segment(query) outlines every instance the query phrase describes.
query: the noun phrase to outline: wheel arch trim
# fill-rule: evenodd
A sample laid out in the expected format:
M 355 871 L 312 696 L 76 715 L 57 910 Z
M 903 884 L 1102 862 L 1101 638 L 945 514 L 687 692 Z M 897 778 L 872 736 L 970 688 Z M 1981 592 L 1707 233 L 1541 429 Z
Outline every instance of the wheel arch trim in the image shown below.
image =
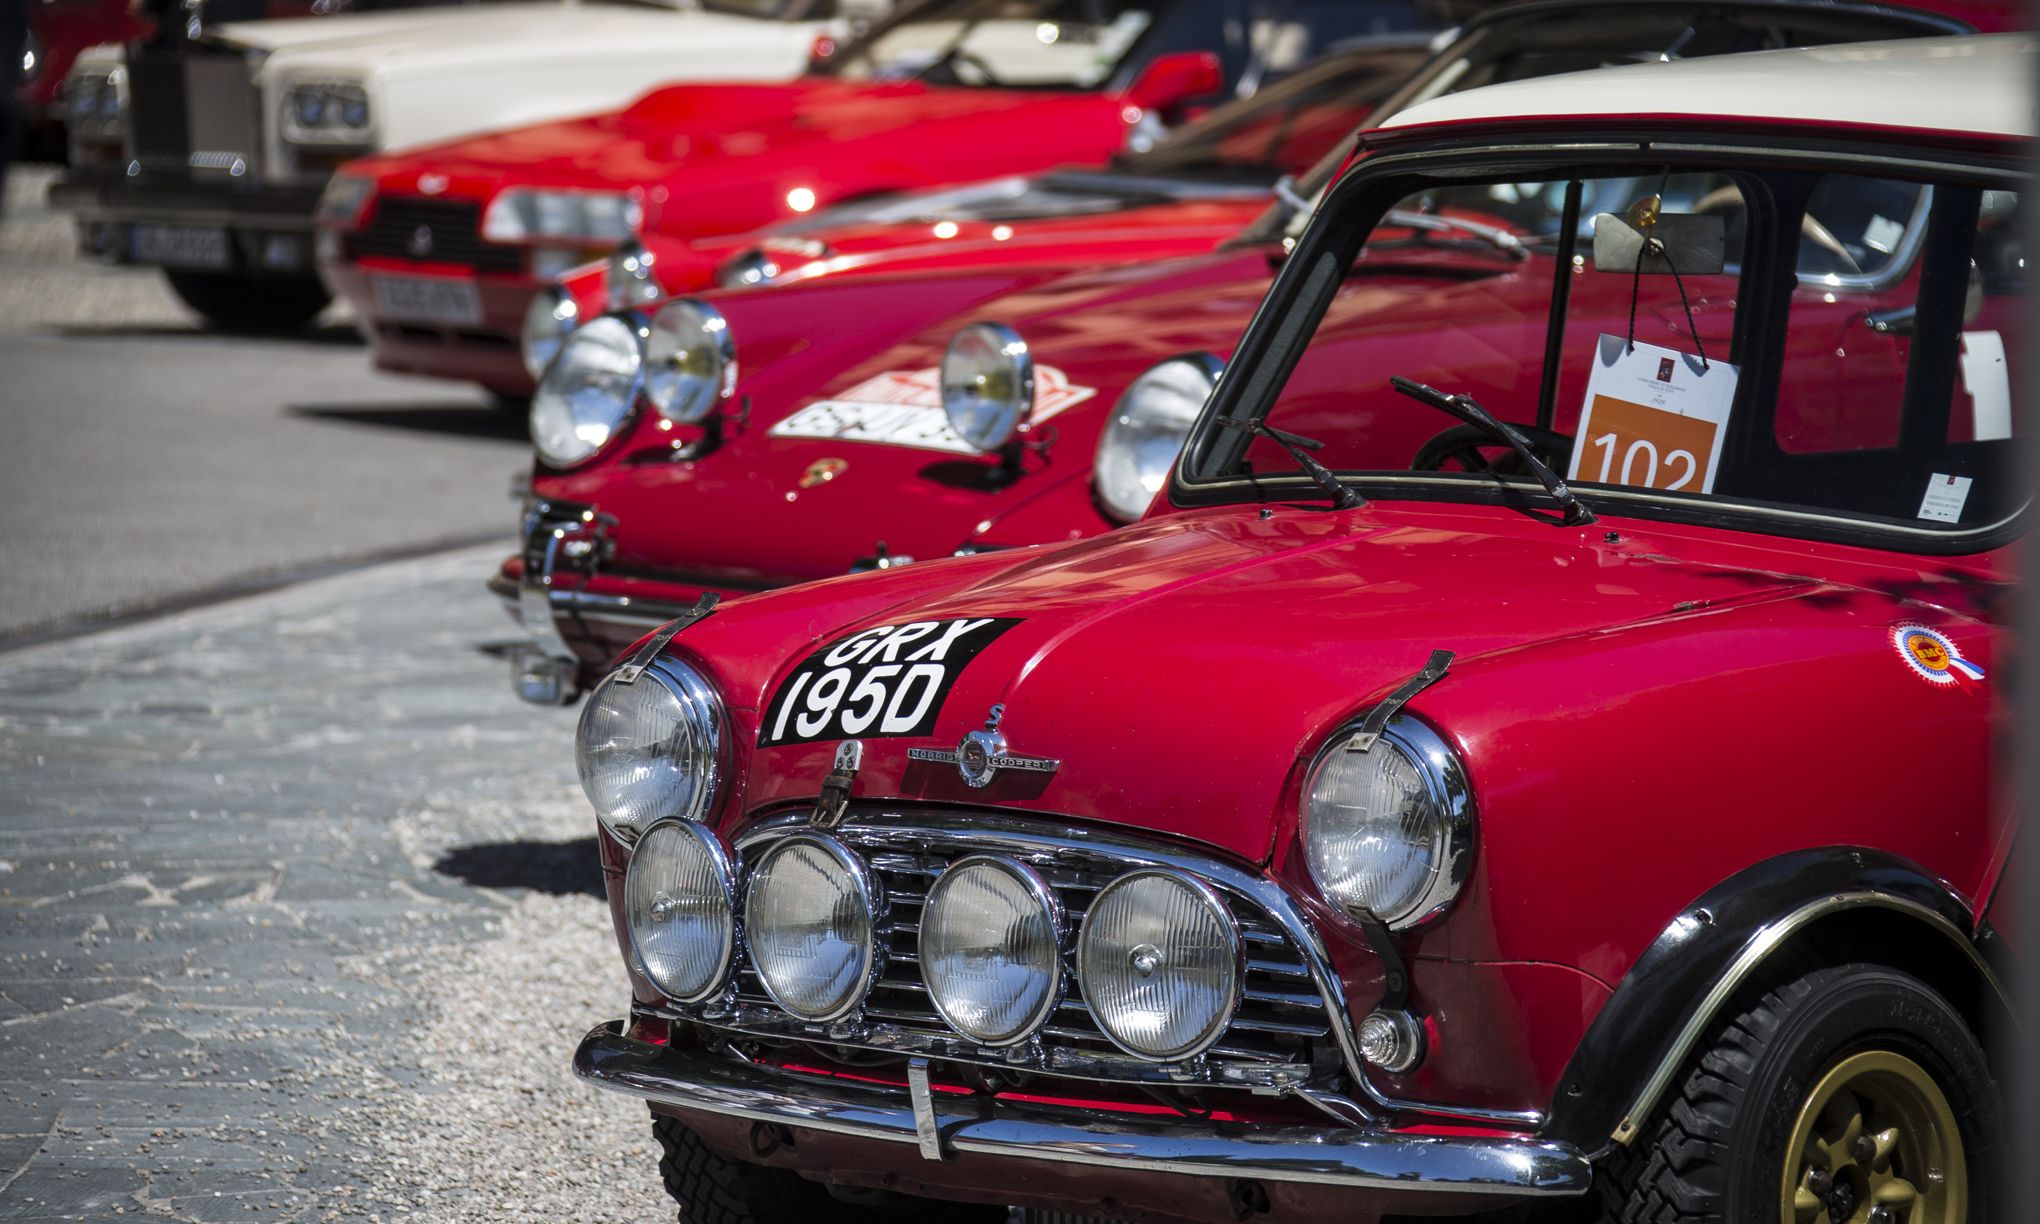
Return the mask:
M 1798 852 L 1762 863 L 1726 880 L 1676 916 L 1624 978 L 1573 1053 L 1541 1137 L 1571 1141 L 1596 1154 L 1633 1142 L 1710 1026 L 1739 991 L 1778 953 L 1814 925 L 1848 912 L 1876 911 L 1903 916 L 1956 950 L 2006 1015 L 2016 1015 L 2007 990 L 1974 942 L 1971 908 L 1942 882 L 1906 861 L 1878 851 L 1846 847 Z M 1650 1072 L 1640 1083 L 1621 1068 L 1649 1066 Z

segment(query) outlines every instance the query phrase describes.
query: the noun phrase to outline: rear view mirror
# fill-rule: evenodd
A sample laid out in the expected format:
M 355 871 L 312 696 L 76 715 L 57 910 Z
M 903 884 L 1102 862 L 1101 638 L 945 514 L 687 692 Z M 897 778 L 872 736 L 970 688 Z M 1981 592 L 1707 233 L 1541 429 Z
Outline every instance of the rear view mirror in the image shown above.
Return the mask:
M 1147 65 L 1126 91 L 1125 100 L 1132 105 L 1148 110 L 1163 110 L 1194 99 L 1218 93 L 1224 86 L 1224 79 L 1218 57 L 1210 52 L 1182 52 L 1161 55 Z
M 1675 270 L 1680 276 L 1720 274 L 1724 269 L 1726 221 L 1721 215 L 1660 213 L 1646 235 L 1631 219 L 1614 213 L 1600 213 L 1593 218 L 1593 258 L 1596 271 L 1615 273 L 1670 274 Z M 1637 256 L 1643 251 L 1640 268 Z

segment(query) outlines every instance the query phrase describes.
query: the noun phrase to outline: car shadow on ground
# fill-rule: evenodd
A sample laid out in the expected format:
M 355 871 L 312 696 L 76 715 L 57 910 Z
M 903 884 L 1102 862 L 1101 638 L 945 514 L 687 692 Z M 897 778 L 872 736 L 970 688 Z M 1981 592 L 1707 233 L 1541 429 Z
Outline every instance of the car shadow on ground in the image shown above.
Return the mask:
M 523 840 L 456 847 L 448 851 L 432 866 L 435 871 L 478 887 L 530 889 L 559 896 L 582 894 L 600 898 L 605 896 L 596 839 L 592 836 L 565 842 Z
M 414 404 L 319 404 L 286 406 L 285 413 L 295 417 L 368 427 L 511 441 L 529 442 L 529 426 L 523 413 L 487 403 L 457 402 Z
M 201 322 L 187 324 L 166 322 L 135 322 L 98 325 L 76 323 L 58 324 L 47 329 L 52 334 L 75 339 L 214 339 L 266 344 L 309 344 L 342 348 L 362 348 L 364 343 L 360 334 L 351 324 L 337 322 L 298 330 L 267 333 L 228 331 L 210 327 Z

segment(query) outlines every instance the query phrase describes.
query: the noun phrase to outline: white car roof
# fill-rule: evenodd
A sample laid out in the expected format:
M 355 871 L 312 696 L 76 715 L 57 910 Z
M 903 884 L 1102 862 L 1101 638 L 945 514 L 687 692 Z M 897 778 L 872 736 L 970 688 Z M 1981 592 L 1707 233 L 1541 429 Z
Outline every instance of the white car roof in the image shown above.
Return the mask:
M 1869 125 L 2031 138 L 2037 131 L 2032 92 L 2040 41 L 2030 32 L 1998 35 L 1901 40 L 1767 51 L 1599 69 L 1472 89 L 1415 105 L 1383 123 L 1383 131 L 1447 122 L 1557 116 L 1625 118 L 1648 114 L 1772 119 L 1844 125 Z

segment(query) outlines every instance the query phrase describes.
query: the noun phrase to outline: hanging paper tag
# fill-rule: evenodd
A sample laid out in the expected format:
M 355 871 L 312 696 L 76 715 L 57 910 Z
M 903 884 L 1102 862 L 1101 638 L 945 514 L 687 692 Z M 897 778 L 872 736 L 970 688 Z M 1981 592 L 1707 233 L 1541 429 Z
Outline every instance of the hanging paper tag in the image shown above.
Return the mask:
M 1699 357 L 1639 342 L 1631 349 L 1624 337 L 1603 334 L 1599 337 L 1567 479 L 1695 493 L 1712 493 L 1739 372 L 1737 367 L 1721 361 L 1703 363 Z

